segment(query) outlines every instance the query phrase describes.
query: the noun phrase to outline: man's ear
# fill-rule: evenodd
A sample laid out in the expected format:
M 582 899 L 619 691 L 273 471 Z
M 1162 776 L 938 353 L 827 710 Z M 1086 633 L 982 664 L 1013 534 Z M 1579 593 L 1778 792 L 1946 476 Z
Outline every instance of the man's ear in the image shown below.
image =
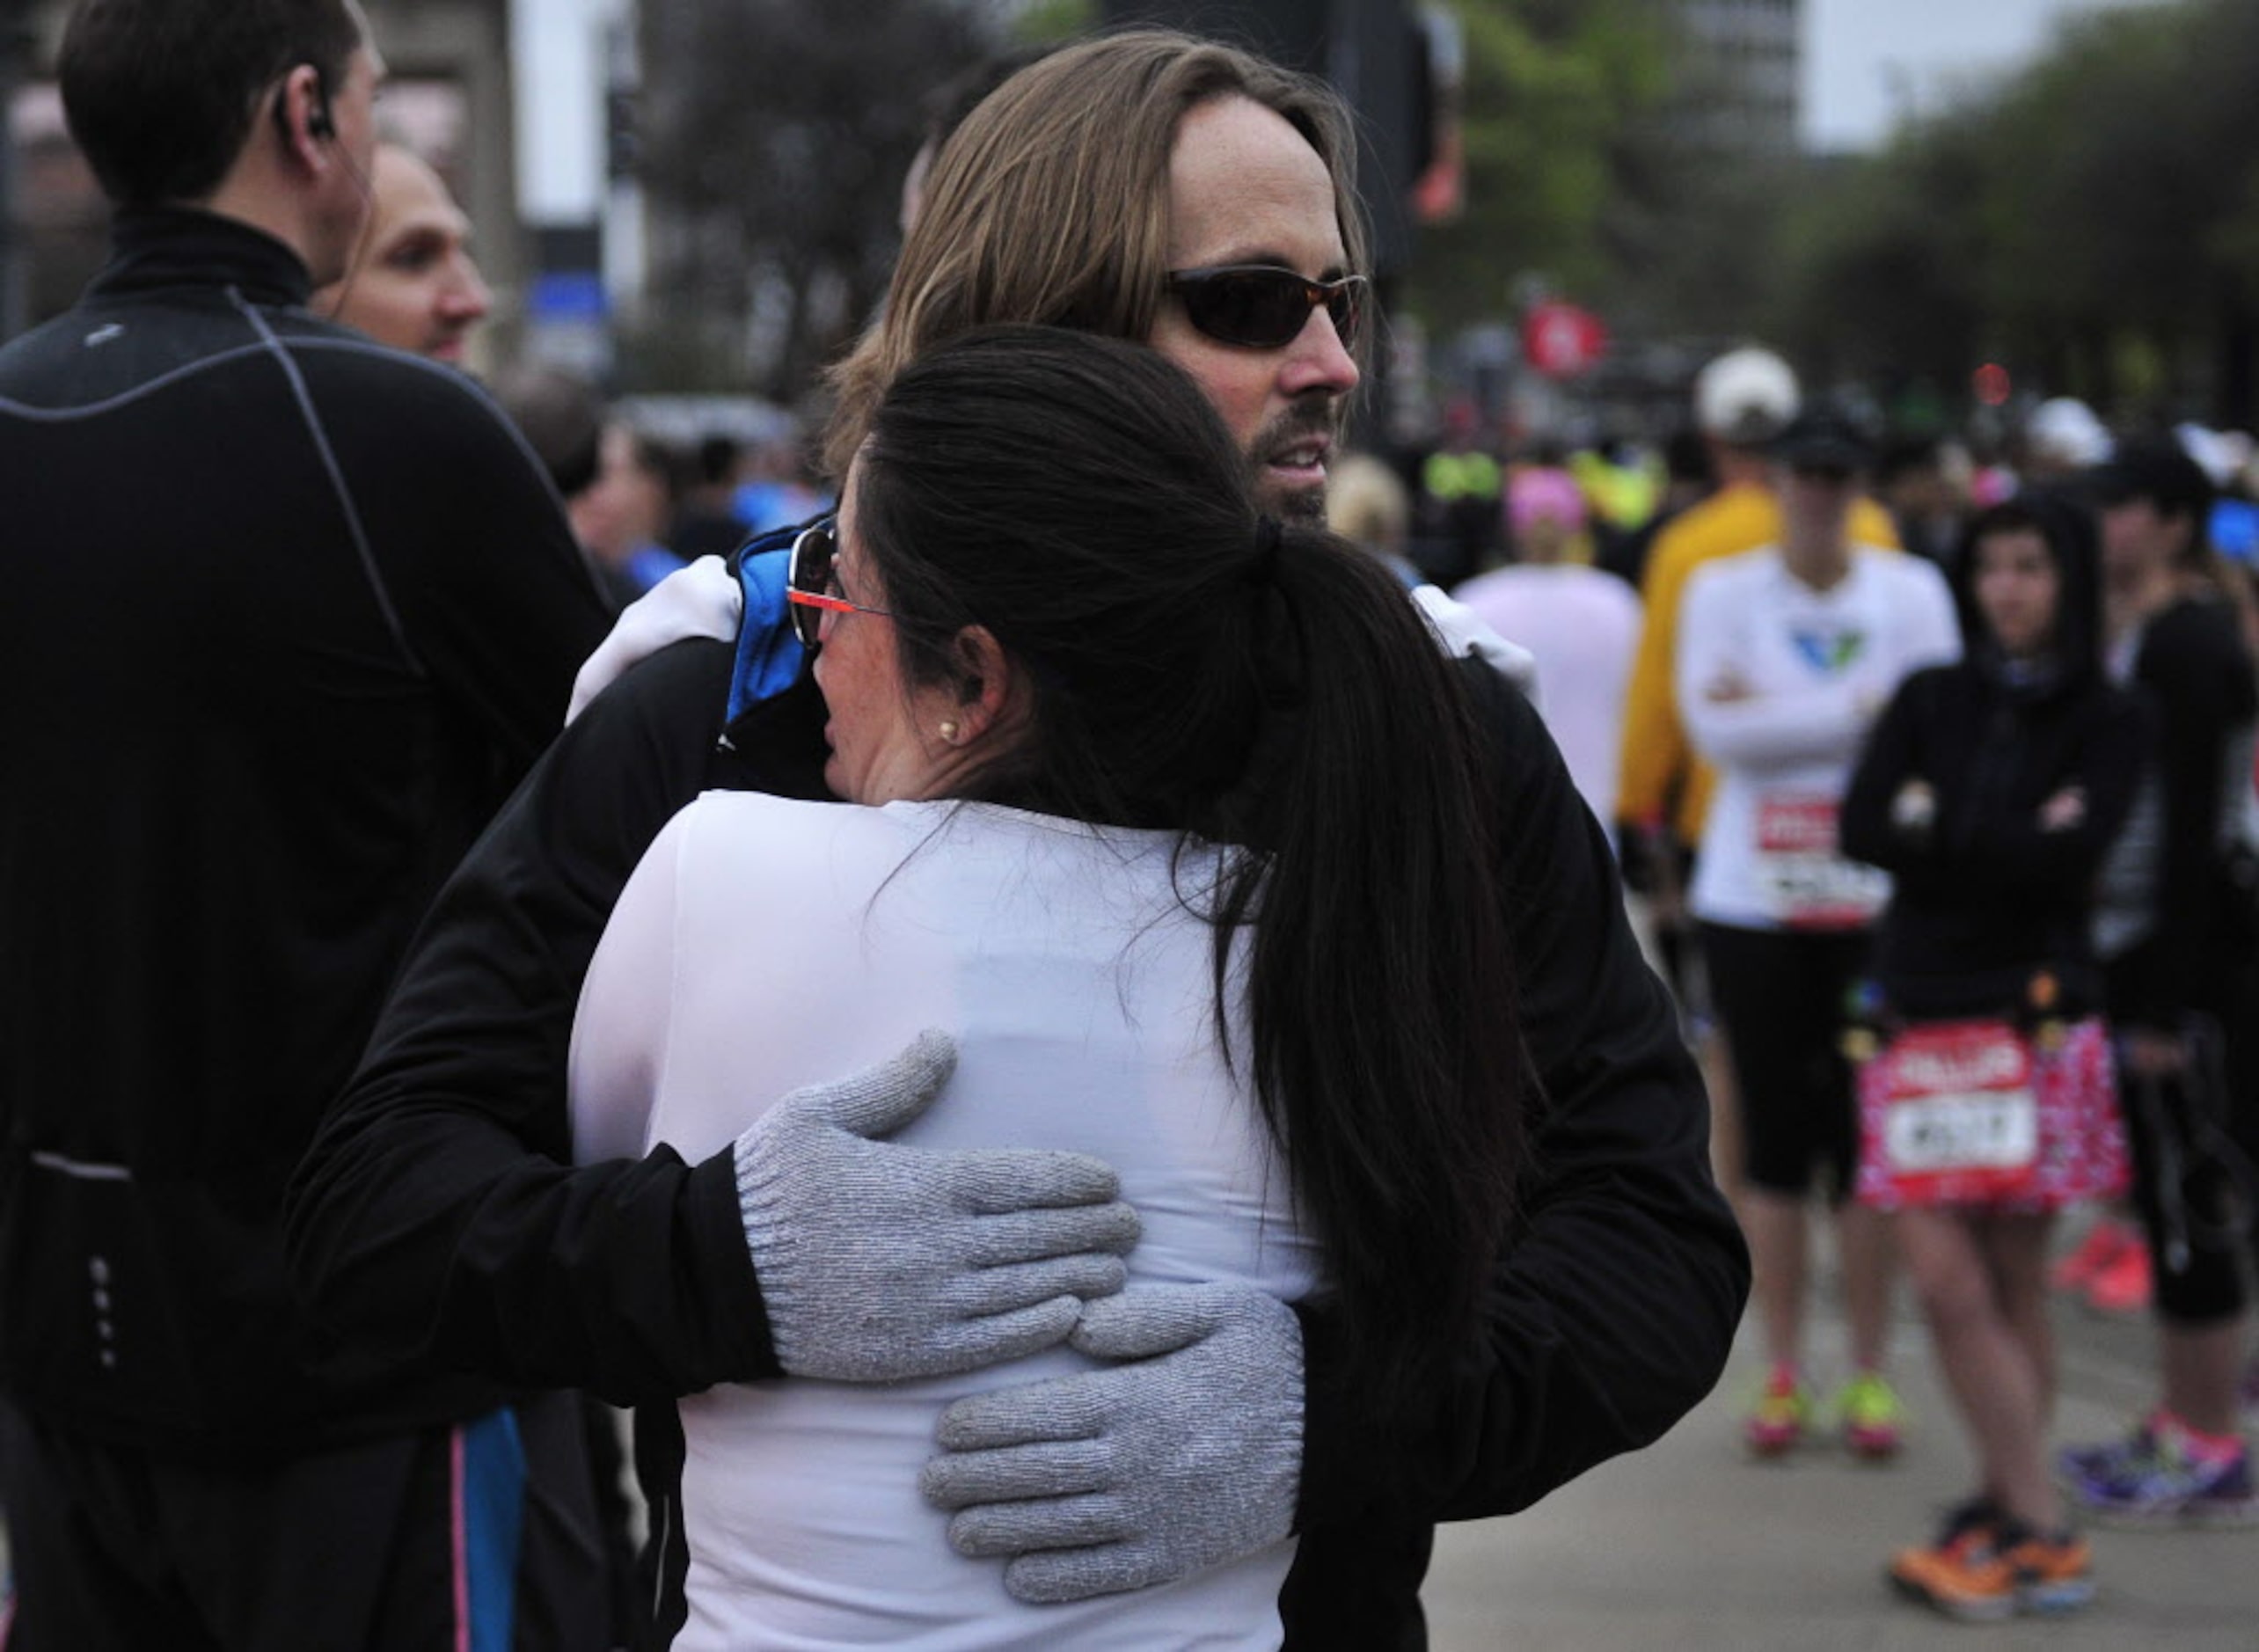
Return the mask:
M 319 70 L 311 64 L 299 64 L 286 75 L 275 99 L 274 118 L 285 152 L 311 164 L 318 157 L 318 146 L 335 138 L 334 118 L 328 92 Z

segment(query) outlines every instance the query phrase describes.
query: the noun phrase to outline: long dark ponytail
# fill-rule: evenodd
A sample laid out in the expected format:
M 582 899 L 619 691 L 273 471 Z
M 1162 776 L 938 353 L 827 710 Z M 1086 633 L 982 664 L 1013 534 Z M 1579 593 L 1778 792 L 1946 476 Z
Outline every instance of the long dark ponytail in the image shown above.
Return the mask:
M 1259 517 L 1241 456 L 1196 386 L 1144 347 L 1057 329 L 1011 326 L 968 333 L 911 363 L 888 390 L 852 479 L 863 552 L 876 562 L 911 681 L 945 682 L 964 669 L 953 640 L 966 625 L 986 625 L 1024 672 L 1034 701 L 1027 738 L 976 778 L 972 795 L 1096 822 L 1181 830 L 1251 849 L 1199 903 L 1215 926 L 1218 1019 L 1243 990 L 1252 1048 L 1253 1086 L 1338 1292 L 1344 1375 L 1363 1391 L 1393 1397 L 1431 1378 L 1474 1319 L 1506 1226 L 1523 1147 L 1510 972 L 1495 876 L 1496 785 L 1465 684 L 1391 574 L 1331 533 Z M 1233 974 L 1234 936 L 1254 925 L 1243 980 Z

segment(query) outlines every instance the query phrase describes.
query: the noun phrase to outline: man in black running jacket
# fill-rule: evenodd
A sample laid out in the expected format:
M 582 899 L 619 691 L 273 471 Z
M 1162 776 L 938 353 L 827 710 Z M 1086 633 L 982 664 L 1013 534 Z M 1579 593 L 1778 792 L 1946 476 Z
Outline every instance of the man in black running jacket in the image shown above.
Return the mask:
M 324 1364 L 309 1346 L 281 1264 L 282 1184 L 362 1049 L 388 982 L 428 898 L 557 727 L 577 663 L 603 634 L 607 613 L 545 479 L 513 430 L 472 381 L 308 314 L 311 288 L 343 273 L 366 213 L 378 60 L 352 0 L 83 0 L 64 35 L 59 72 L 72 129 L 116 208 L 113 257 L 75 309 L 0 350 L 0 1443 L 18 1597 L 11 1647 L 44 1648 L 451 1646 L 466 1613 L 508 1625 L 519 1647 L 603 1647 L 602 1576 L 589 1557 L 587 1458 L 570 1403 L 373 1361 Z

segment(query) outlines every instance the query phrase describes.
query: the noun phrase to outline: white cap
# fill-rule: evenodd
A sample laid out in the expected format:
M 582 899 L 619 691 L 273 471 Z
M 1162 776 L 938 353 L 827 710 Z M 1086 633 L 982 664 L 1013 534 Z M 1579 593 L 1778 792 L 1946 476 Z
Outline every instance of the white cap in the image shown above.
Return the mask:
M 2233 484 L 2253 458 L 2253 442 L 2247 433 L 2233 430 L 2215 430 L 2192 421 L 2175 426 L 2175 435 L 2186 452 L 2202 466 L 2216 488 Z
M 2035 454 L 2065 466 L 2084 469 L 2099 464 L 2109 457 L 2114 443 L 2109 430 L 2088 406 L 2079 398 L 2065 396 L 2043 400 L 2032 413 L 2025 427 L 2026 441 Z
M 1707 435 L 1737 445 L 1758 446 L 1773 438 L 1796 413 L 1802 402 L 1796 376 L 1787 362 L 1776 354 L 1755 346 L 1731 350 L 1708 362 L 1697 376 L 1692 391 L 1697 427 Z

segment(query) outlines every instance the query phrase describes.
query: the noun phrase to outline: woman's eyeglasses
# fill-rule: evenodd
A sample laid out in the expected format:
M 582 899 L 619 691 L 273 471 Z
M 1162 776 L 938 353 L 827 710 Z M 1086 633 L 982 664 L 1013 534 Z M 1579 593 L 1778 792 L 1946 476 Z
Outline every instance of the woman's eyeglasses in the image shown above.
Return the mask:
M 1324 306 L 1344 347 L 1353 347 L 1360 325 L 1366 277 L 1350 274 L 1329 281 L 1311 280 L 1287 269 L 1265 266 L 1224 266 L 1171 272 L 1166 279 L 1167 289 L 1181 299 L 1192 326 L 1207 336 L 1225 343 L 1253 348 L 1281 348 L 1291 343 L 1307 325 L 1311 311 Z
M 813 651 L 818 645 L 822 612 L 859 613 L 889 618 L 892 615 L 851 602 L 840 593 L 836 576 L 837 541 L 835 522 L 828 521 L 806 529 L 794 538 L 788 559 L 786 596 L 795 634 L 805 648 Z

